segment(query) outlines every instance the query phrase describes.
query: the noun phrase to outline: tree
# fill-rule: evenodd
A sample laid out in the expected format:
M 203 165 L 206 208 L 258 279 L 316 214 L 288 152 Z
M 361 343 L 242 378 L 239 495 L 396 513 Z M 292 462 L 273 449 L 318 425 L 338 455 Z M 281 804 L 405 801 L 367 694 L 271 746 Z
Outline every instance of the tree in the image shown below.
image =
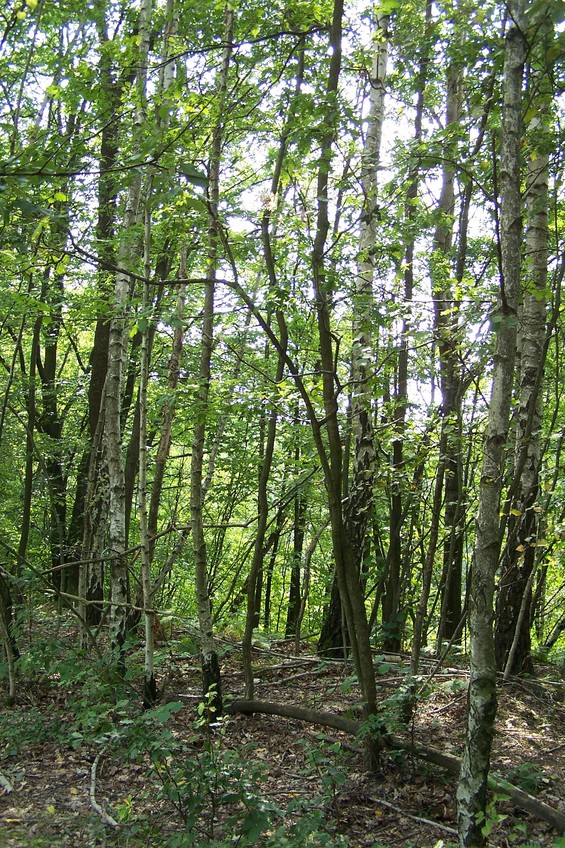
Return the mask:
M 126 550 L 126 494 L 122 447 L 122 431 L 124 372 L 127 338 L 127 323 L 132 282 L 129 271 L 136 255 L 134 238 L 142 197 L 142 171 L 136 170 L 128 190 L 118 248 L 114 293 L 115 311 L 111 319 L 108 348 L 108 362 L 105 395 L 104 441 L 108 473 L 109 509 L 108 535 L 111 579 L 111 643 L 121 662 L 126 633 L 128 595 L 128 564 Z M 144 0 L 140 8 L 138 27 L 139 46 L 135 84 L 135 130 L 143 137 L 145 126 L 147 105 L 146 100 L 147 62 L 149 51 L 152 4 L 151 0 Z
M 486 807 L 486 790 L 496 706 L 496 672 L 493 631 L 493 603 L 495 576 L 498 568 L 501 544 L 500 505 L 504 474 L 505 453 L 513 391 L 520 281 L 521 233 L 521 195 L 520 191 L 522 118 L 522 81 L 525 56 L 523 25 L 524 5 L 519 2 L 510 6 L 505 43 L 504 66 L 504 97 L 500 160 L 500 226 L 501 272 L 499 306 L 492 319 L 496 328 L 496 343 L 492 389 L 482 463 L 474 556 L 472 568 L 469 608 L 470 648 L 470 677 L 466 740 L 457 793 L 460 841 L 462 846 L 481 846 L 485 844 L 483 829 Z
M 222 712 L 221 684 L 218 657 L 213 638 L 211 612 L 206 559 L 206 545 L 203 527 L 203 491 L 202 480 L 204 441 L 211 374 L 211 361 L 214 336 L 214 299 L 217 269 L 219 259 L 220 233 L 219 209 L 221 156 L 224 128 L 226 119 L 231 47 L 233 37 L 234 15 L 233 9 L 226 5 L 225 12 L 224 40 L 226 44 L 217 80 L 218 94 L 217 116 L 213 132 L 209 166 L 208 187 L 208 211 L 210 219 L 208 233 L 207 268 L 203 309 L 200 363 L 198 377 L 199 384 L 192 451 L 191 472 L 191 515 L 196 591 L 200 631 L 203 680 L 203 694 L 213 715 Z
M 529 98 L 536 115 L 534 127 L 529 130 L 529 148 L 526 190 L 526 224 L 523 298 L 519 315 L 519 369 L 518 412 L 516 426 L 516 454 L 513 484 L 506 498 L 505 509 L 508 514 L 508 529 L 497 601 L 495 636 L 495 648 L 497 667 L 506 673 L 533 673 L 533 661 L 531 653 L 531 621 L 532 587 L 537 561 L 538 545 L 543 536 L 543 511 L 538 501 L 541 463 L 542 423 L 542 386 L 547 347 L 546 315 L 547 307 L 548 218 L 549 108 L 551 93 L 548 71 L 543 65 L 537 67 L 529 64 Z M 543 10 L 541 19 L 535 14 L 528 30 L 543 64 L 552 38 L 552 23 L 548 10 Z
M 46 591 L 60 614 L 78 613 L 84 648 L 107 656 L 106 634 L 123 669 L 130 646 L 144 652 L 146 705 L 158 697 L 159 657 L 152 652 L 155 615 L 166 609 L 170 626 L 195 627 L 202 638 L 204 696 L 220 698 L 218 632 L 243 638 L 244 676 L 251 696 L 256 630 L 318 644 L 319 652 L 353 661 L 366 719 L 380 729 L 373 665 L 375 649 L 411 650 L 414 676 L 424 649 L 472 646 L 470 736 L 461 792 L 464 828 L 481 808 L 493 690 L 491 589 L 501 573 L 494 620 L 496 665 L 508 674 L 527 669 L 537 644 L 561 639 L 563 480 L 561 251 L 562 47 L 556 4 L 528 7 L 518 28 L 514 5 L 506 25 L 506 101 L 503 105 L 501 32 L 506 5 L 414 0 L 342 8 L 341 0 L 305 0 L 292 8 L 252 1 L 236 9 L 181 0 L 131 5 L 102 0 L 86 6 L 68 0 L 63 4 L 28 3 L 0 14 L 0 305 L 0 440 L 3 643 L 15 681 L 20 664 L 19 615 L 25 612 L 39 633 Z M 525 33 L 528 69 L 519 104 L 513 54 Z M 525 256 L 518 262 L 518 217 L 525 214 Z M 524 138 L 511 126 L 523 111 Z M 486 727 L 482 750 L 471 731 Z M 553 232 L 544 217 L 552 202 Z

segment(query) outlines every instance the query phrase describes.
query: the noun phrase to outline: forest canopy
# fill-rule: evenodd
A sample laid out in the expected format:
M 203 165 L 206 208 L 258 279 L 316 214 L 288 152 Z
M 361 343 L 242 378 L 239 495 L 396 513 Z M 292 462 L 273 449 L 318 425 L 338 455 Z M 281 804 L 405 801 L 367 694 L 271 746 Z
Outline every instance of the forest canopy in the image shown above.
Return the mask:
M 490 696 L 470 687 L 470 721 L 489 721 L 498 675 L 533 674 L 535 659 L 565 657 L 565 490 L 562 470 L 565 421 L 562 366 L 564 5 L 561 0 L 356 2 L 320 0 L 198 3 L 187 0 L 9 1 L 0 12 L 0 467 L 0 621 L 6 689 L 15 698 L 24 622 L 49 606 L 75 617 L 83 650 L 105 652 L 124 673 L 134 632 L 145 647 L 143 699 L 150 706 L 158 697 L 154 659 L 155 628 L 192 628 L 201 653 L 204 692 L 221 711 L 221 671 L 215 633 L 241 639 L 246 698 L 253 699 L 253 640 L 261 633 L 309 642 L 322 657 L 352 657 L 367 719 L 377 714 L 372 651 L 407 652 L 415 676 L 424 652 L 463 651 L 471 656 L 471 681 L 491 680 Z M 460 788 L 461 827 L 468 845 L 480 837 Z M 475 787 L 484 764 L 460 786 Z

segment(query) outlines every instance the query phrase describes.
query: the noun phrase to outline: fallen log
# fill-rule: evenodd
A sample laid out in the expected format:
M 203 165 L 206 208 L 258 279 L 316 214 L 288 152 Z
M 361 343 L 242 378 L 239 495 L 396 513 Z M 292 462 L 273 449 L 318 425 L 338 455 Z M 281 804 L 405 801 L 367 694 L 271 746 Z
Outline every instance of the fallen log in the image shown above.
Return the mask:
M 293 705 L 253 700 L 235 700 L 225 709 L 228 714 L 238 713 L 249 714 L 259 713 L 280 716 L 332 728 L 356 736 L 362 728 L 362 722 L 331 713 Z M 530 795 L 502 778 L 491 775 L 488 781 L 489 790 L 509 798 L 517 807 L 548 823 L 559 833 L 565 833 L 565 814 Z M 455 756 L 415 743 L 411 740 L 405 740 L 393 734 L 387 734 L 383 739 L 383 746 L 393 750 L 405 751 L 418 759 L 440 766 L 451 774 L 458 776 L 461 764 L 460 759 Z

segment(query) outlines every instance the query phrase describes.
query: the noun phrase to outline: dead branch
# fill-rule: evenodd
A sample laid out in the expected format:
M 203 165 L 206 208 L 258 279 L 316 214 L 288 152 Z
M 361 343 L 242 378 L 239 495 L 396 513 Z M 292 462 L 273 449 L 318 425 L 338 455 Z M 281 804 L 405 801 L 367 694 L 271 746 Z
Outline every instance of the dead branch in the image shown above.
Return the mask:
M 119 824 L 115 819 L 105 812 L 105 811 L 96 800 L 96 780 L 97 768 L 103 752 L 99 752 L 95 758 L 91 768 L 91 775 L 89 795 L 91 807 L 100 817 L 102 819 L 103 823 L 112 828 L 118 828 Z
M 235 700 L 225 712 L 251 714 L 256 713 L 276 715 L 336 729 L 356 736 L 362 728 L 362 723 L 339 715 L 291 705 L 259 701 Z M 504 779 L 490 775 L 488 784 L 491 791 L 507 797 L 519 808 L 548 823 L 559 833 L 565 832 L 565 814 L 512 785 Z M 404 740 L 397 736 L 390 734 L 382 738 L 383 744 L 394 750 L 402 750 L 417 758 L 441 767 L 455 776 L 459 775 L 461 763 L 459 758 L 428 747 Z
M 225 711 L 232 714 L 238 712 L 248 714 L 258 713 L 282 716 L 343 731 L 352 735 L 356 735 L 361 727 L 359 722 L 334 714 L 292 705 L 252 700 L 235 700 Z
M 457 837 L 458 834 L 456 830 L 450 827 L 426 818 L 413 815 L 380 798 L 371 797 L 373 798 L 371 800 L 380 805 L 395 812 L 399 815 L 422 824 L 438 829 L 451 835 Z

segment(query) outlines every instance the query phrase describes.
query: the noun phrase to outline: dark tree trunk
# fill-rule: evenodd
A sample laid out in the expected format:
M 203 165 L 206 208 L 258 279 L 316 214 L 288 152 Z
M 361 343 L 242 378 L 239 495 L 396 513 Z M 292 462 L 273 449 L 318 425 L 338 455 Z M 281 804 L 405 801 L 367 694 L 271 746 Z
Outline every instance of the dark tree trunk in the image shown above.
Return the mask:
M 320 656 L 332 659 L 341 659 L 347 655 L 347 629 L 344 618 L 337 577 L 334 576 L 327 610 L 324 616 L 321 633 L 317 645 L 317 652 Z
M 285 633 L 288 638 L 295 635 L 300 605 L 301 568 L 305 533 L 305 519 L 306 501 L 298 492 L 294 499 L 293 546 L 293 557 L 292 561 L 287 614 Z M 299 455 L 294 457 L 299 460 Z

